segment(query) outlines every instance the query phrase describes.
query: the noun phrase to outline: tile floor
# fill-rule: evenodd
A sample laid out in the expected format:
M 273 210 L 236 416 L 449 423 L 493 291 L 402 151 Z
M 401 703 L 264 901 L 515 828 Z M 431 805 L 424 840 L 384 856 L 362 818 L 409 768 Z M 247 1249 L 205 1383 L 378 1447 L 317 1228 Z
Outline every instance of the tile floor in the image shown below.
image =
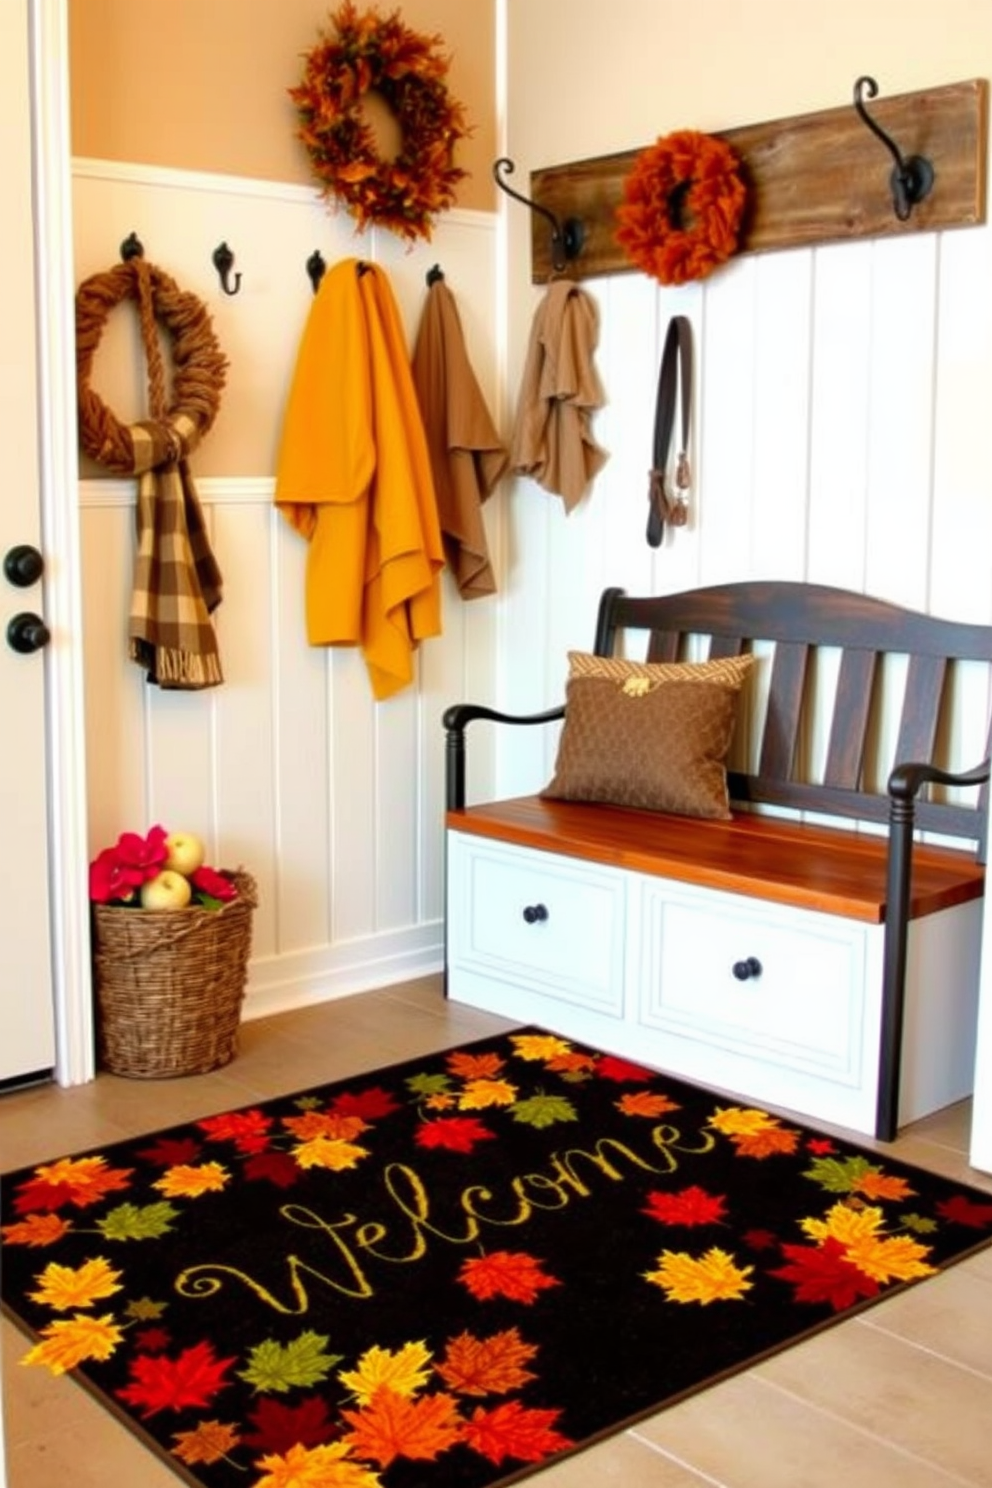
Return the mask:
M 954 1485 L 992 1485 L 992 1248 L 936 1277 L 683 1402 L 590 1449 L 532 1475 L 533 1488 L 850 1488 L 950 1488 Z M 511 1025 L 443 1000 L 439 978 L 426 979 L 243 1025 L 239 1058 L 215 1074 L 172 1081 L 137 1081 L 102 1075 L 92 1084 L 72 1090 L 44 1087 L 0 1095 L 0 1172 L 443 1048 Z M 26 1345 L 16 1328 L 4 1321 L 2 1359 L 8 1488 L 107 1488 L 175 1488 L 180 1479 L 72 1381 L 18 1366 Z M 913 1125 L 890 1150 L 912 1162 L 992 1190 L 992 1178 L 967 1166 L 969 1105 L 964 1103 Z

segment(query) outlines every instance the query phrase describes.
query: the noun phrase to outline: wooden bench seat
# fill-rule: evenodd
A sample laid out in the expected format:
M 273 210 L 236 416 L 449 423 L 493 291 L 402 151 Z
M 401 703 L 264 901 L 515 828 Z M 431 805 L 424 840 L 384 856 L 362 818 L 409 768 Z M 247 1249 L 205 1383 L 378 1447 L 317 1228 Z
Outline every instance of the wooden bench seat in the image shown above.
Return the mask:
M 945 952 L 965 933 L 973 941 L 977 919 L 951 921 L 947 916 L 982 896 L 988 825 L 989 737 L 984 715 L 978 765 L 950 765 L 962 695 L 962 664 L 981 666 L 985 713 L 992 679 L 992 628 L 928 616 L 853 592 L 819 585 L 765 581 L 716 586 L 668 596 L 632 597 L 613 587 L 601 595 L 592 649 L 600 656 L 630 655 L 652 662 L 716 659 L 752 652 L 758 660 L 728 777 L 733 820 L 720 822 L 531 796 L 498 802 L 466 803 L 466 730 L 469 724 L 549 725 L 564 719 L 564 704 L 538 714 L 512 715 L 475 702 L 456 705 L 445 712 L 447 827 L 461 841 L 486 838 L 551 862 L 577 860 L 735 899 L 714 898 L 721 912 L 736 911 L 737 899 L 879 926 L 883 938 L 874 1132 L 890 1141 L 898 1123 L 910 925 L 946 919 Z M 449 995 L 486 981 L 477 970 L 464 979 L 448 956 Z M 461 885 L 448 904 L 450 944 L 452 914 L 477 914 Z M 977 979 L 975 946 L 971 946 L 959 976 Z M 931 993 L 930 1027 L 940 1022 L 940 988 Z M 641 989 L 624 992 L 624 1019 L 637 1018 L 628 1008 Z M 879 762 L 880 740 L 894 741 L 890 760 Z M 948 1017 L 959 1018 L 961 1006 L 948 997 Z
M 527 796 L 454 811 L 447 817 L 450 828 L 526 847 L 673 878 L 688 883 L 877 924 L 886 920 L 888 839 L 776 817 L 739 814 L 730 822 L 698 820 L 680 817 Z M 920 843 L 915 847 L 909 913 L 911 919 L 981 897 L 986 871 L 972 853 Z

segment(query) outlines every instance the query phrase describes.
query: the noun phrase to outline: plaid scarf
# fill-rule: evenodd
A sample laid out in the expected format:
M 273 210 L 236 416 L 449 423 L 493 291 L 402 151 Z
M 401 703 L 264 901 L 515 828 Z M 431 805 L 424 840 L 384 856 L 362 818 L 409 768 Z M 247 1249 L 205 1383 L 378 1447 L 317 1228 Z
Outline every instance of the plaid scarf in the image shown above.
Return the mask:
M 148 671 L 148 680 L 164 688 L 194 690 L 220 684 L 223 679 L 211 614 L 222 598 L 222 576 L 210 548 L 202 510 L 185 457 L 197 426 L 182 416 L 165 423 L 140 422 L 129 428 L 134 448 L 134 468 L 139 480 L 136 510 L 137 544 L 128 631 L 130 656 Z

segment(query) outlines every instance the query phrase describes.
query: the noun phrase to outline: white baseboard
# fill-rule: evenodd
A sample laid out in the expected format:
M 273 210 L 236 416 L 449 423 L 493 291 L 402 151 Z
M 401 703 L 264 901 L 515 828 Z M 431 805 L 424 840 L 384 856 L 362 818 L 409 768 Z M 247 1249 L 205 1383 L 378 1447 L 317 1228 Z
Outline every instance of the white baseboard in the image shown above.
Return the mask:
M 439 972 L 444 964 L 443 925 L 440 920 L 411 928 L 334 945 L 255 960 L 251 963 L 242 1015 L 244 1022 L 310 1006 Z

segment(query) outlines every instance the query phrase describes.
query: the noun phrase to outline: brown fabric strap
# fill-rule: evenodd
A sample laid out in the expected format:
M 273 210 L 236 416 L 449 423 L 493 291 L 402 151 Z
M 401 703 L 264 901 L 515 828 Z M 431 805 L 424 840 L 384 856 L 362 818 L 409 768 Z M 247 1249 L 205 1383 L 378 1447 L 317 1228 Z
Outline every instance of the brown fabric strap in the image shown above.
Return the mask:
M 659 374 L 653 444 L 653 461 L 649 476 L 649 512 L 646 535 L 647 543 L 654 548 L 661 545 L 666 520 L 673 526 L 685 525 L 688 515 L 686 495 L 690 484 L 688 448 L 690 434 L 693 355 L 691 322 L 684 316 L 673 316 L 668 325 Z M 680 440 L 676 461 L 674 496 L 668 490 L 668 472 L 677 401 L 681 401 Z

